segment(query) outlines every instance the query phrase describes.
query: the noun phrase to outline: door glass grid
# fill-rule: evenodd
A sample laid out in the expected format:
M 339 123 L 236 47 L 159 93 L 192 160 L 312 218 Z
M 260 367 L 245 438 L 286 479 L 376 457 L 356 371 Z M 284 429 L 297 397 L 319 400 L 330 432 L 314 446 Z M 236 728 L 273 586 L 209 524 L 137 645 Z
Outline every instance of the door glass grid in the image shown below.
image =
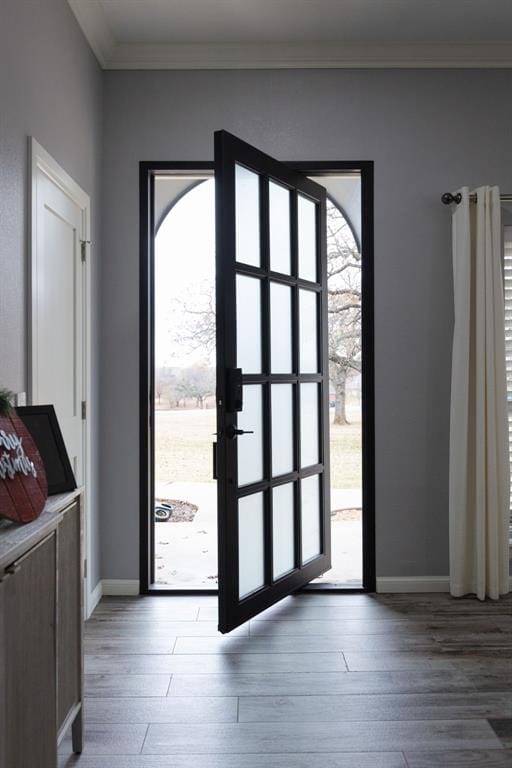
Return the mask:
M 239 600 L 266 586 L 264 525 L 271 525 L 272 550 L 269 554 L 273 582 L 295 569 L 295 525 L 298 520 L 302 552 L 302 566 L 321 555 L 321 486 L 319 474 L 300 479 L 297 495 L 294 490 L 295 483 L 275 484 L 275 479 L 320 463 L 320 413 L 319 408 L 320 380 L 318 334 L 318 295 L 316 291 L 300 288 L 297 280 L 317 281 L 317 203 L 241 166 L 236 166 L 236 190 L 254 202 L 258 186 L 258 233 L 254 229 L 254 221 L 249 223 L 253 233 L 252 250 L 245 246 L 244 258 L 237 238 L 237 277 L 237 364 L 252 382 L 261 376 L 261 385 L 244 385 L 244 407 L 237 420 L 238 429 L 253 430 L 259 436 L 241 435 L 238 439 L 238 487 L 246 486 L 238 504 L 239 546 Z M 294 193 L 296 201 L 296 256 L 294 260 L 292 245 L 292 209 L 290 203 Z M 247 495 L 247 486 L 262 480 L 269 484 L 271 497 L 265 491 Z M 261 198 L 268 201 L 266 233 L 261 225 L 264 218 L 259 207 Z M 265 413 L 263 392 L 267 387 L 271 417 Z M 319 374 L 316 382 L 304 381 L 303 376 Z M 295 451 L 294 436 L 300 436 L 300 452 Z M 261 197 L 261 184 L 268 184 L 268 195 Z M 293 393 L 298 386 L 300 393 L 298 410 Z M 245 264 L 258 268 L 250 274 L 243 268 Z M 265 461 L 267 437 L 271 460 Z M 301 514 L 296 518 L 299 493 Z M 280 281 L 277 272 L 287 276 Z M 239 168 L 253 175 L 246 176 Z
M 321 554 L 320 493 L 320 483 L 319 474 L 301 479 L 301 516 L 302 538 L 302 564 L 304 564 Z
M 244 385 L 243 390 L 243 396 L 244 406 L 243 411 L 238 414 L 238 428 L 247 432 L 238 443 L 238 485 L 243 486 L 263 480 L 263 418 L 262 385 Z
M 238 535 L 239 557 L 239 600 L 243 598 L 262 587 L 265 583 L 264 568 L 264 493 L 256 493 L 239 499 L 238 506 Z
M 235 168 L 235 192 L 236 196 L 235 215 L 236 237 L 236 261 L 255 266 L 260 266 L 260 227 L 259 220 L 260 216 L 259 203 L 259 175 L 241 165 L 237 164 Z
M 277 580 L 295 568 L 295 517 L 294 484 L 288 483 L 272 488 L 272 498 L 273 554 L 273 581 Z
M 318 371 L 318 340 L 317 317 L 317 293 L 309 290 L 299 289 L 299 349 L 300 373 L 314 373 Z
M 291 271 L 291 261 L 290 190 L 270 180 L 269 185 L 269 238 L 270 270 L 290 275 Z
M 314 383 L 300 383 L 300 429 L 301 447 L 300 458 L 301 468 L 305 468 L 319 463 L 319 419 L 318 384 Z
M 237 331 L 236 335 L 237 351 L 237 366 L 247 373 L 261 373 L 262 367 L 261 311 L 261 279 L 238 274 L 236 278 L 236 299 Z
M 300 194 L 298 196 L 298 274 L 301 279 L 316 282 L 317 278 L 317 248 L 316 225 L 316 203 Z
M 294 471 L 294 439 L 293 410 L 294 406 L 293 397 L 293 384 L 271 384 L 271 416 L 272 438 L 272 476 L 276 477 Z
M 292 289 L 287 285 L 273 281 L 270 281 L 270 332 L 271 362 L 270 369 L 272 374 L 292 373 Z

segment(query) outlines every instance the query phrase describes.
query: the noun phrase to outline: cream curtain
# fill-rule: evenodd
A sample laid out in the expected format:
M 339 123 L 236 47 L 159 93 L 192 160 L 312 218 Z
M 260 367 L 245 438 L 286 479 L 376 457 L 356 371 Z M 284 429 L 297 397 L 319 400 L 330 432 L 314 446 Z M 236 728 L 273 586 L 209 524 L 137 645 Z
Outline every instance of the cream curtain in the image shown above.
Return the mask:
M 509 463 L 506 389 L 502 252 L 499 190 L 495 187 L 481 187 L 476 191 L 477 201 L 471 202 L 468 188 L 461 189 L 462 199 L 453 214 L 453 256 L 455 317 L 452 366 L 450 430 L 450 476 L 449 499 L 450 534 L 450 589 L 453 596 L 476 594 L 481 601 L 487 597 L 495 599 L 509 591 Z

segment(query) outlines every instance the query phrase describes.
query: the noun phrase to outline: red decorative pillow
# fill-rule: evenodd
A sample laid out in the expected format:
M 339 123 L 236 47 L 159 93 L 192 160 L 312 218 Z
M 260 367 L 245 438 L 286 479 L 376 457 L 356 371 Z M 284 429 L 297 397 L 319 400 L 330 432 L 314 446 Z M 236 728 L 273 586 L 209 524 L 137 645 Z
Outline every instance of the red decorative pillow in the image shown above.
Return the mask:
M 13 409 L 5 413 L 0 413 L 0 515 L 16 522 L 26 523 L 34 520 L 43 512 L 48 493 L 46 474 L 39 452 L 29 432 Z

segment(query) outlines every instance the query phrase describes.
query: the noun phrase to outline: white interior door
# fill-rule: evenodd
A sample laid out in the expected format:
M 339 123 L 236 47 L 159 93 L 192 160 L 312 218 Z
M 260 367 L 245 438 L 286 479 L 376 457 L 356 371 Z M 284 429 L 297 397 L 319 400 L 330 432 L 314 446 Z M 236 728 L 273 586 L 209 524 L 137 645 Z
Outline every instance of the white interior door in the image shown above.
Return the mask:
M 32 399 L 34 404 L 52 403 L 55 408 L 77 484 L 82 485 L 84 477 L 84 445 L 82 411 L 83 389 L 83 298 L 81 249 L 80 242 L 83 238 L 82 227 L 82 212 L 79 206 L 41 170 L 37 169 L 36 271 L 32 289 L 35 312 L 34 320 L 32 386 Z
M 29 395 L 32 404 L 53 404 L 56 412 L 77 484 L 85 487 L 85 529 L 87 553 L 90 542 L 89 527 L 88 475 L 90 464 L 88 453 L 90 447 L 86 406 L 89 387 L 88 341 L 90 312 L 88 268 L 84 246 L 89 240 L 89 221 L 90 201 L 88 196 L 38 143 L 32 139 L 32 183 L 30 291 L 31 295 L 31 341 Z

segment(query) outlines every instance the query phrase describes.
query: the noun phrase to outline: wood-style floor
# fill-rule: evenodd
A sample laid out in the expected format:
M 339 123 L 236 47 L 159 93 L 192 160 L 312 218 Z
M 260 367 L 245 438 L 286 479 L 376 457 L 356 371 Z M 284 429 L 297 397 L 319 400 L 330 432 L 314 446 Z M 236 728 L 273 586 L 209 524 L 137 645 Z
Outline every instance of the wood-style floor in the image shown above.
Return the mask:
M 512 598 L 493 603 L 468 599 L 454 600 L 446 595 L 345 595 L 304 593 L 287 599 L 225 638 L 216 632 L 216 599 L 212 597 L 155 597 L 103 599 L 85 628 L 85 751 L 80 758 L 71 757 L 68 741 L 61 748 L 60 767 L 103 768 L 450 768 L 501 768 L 512 765 Z

